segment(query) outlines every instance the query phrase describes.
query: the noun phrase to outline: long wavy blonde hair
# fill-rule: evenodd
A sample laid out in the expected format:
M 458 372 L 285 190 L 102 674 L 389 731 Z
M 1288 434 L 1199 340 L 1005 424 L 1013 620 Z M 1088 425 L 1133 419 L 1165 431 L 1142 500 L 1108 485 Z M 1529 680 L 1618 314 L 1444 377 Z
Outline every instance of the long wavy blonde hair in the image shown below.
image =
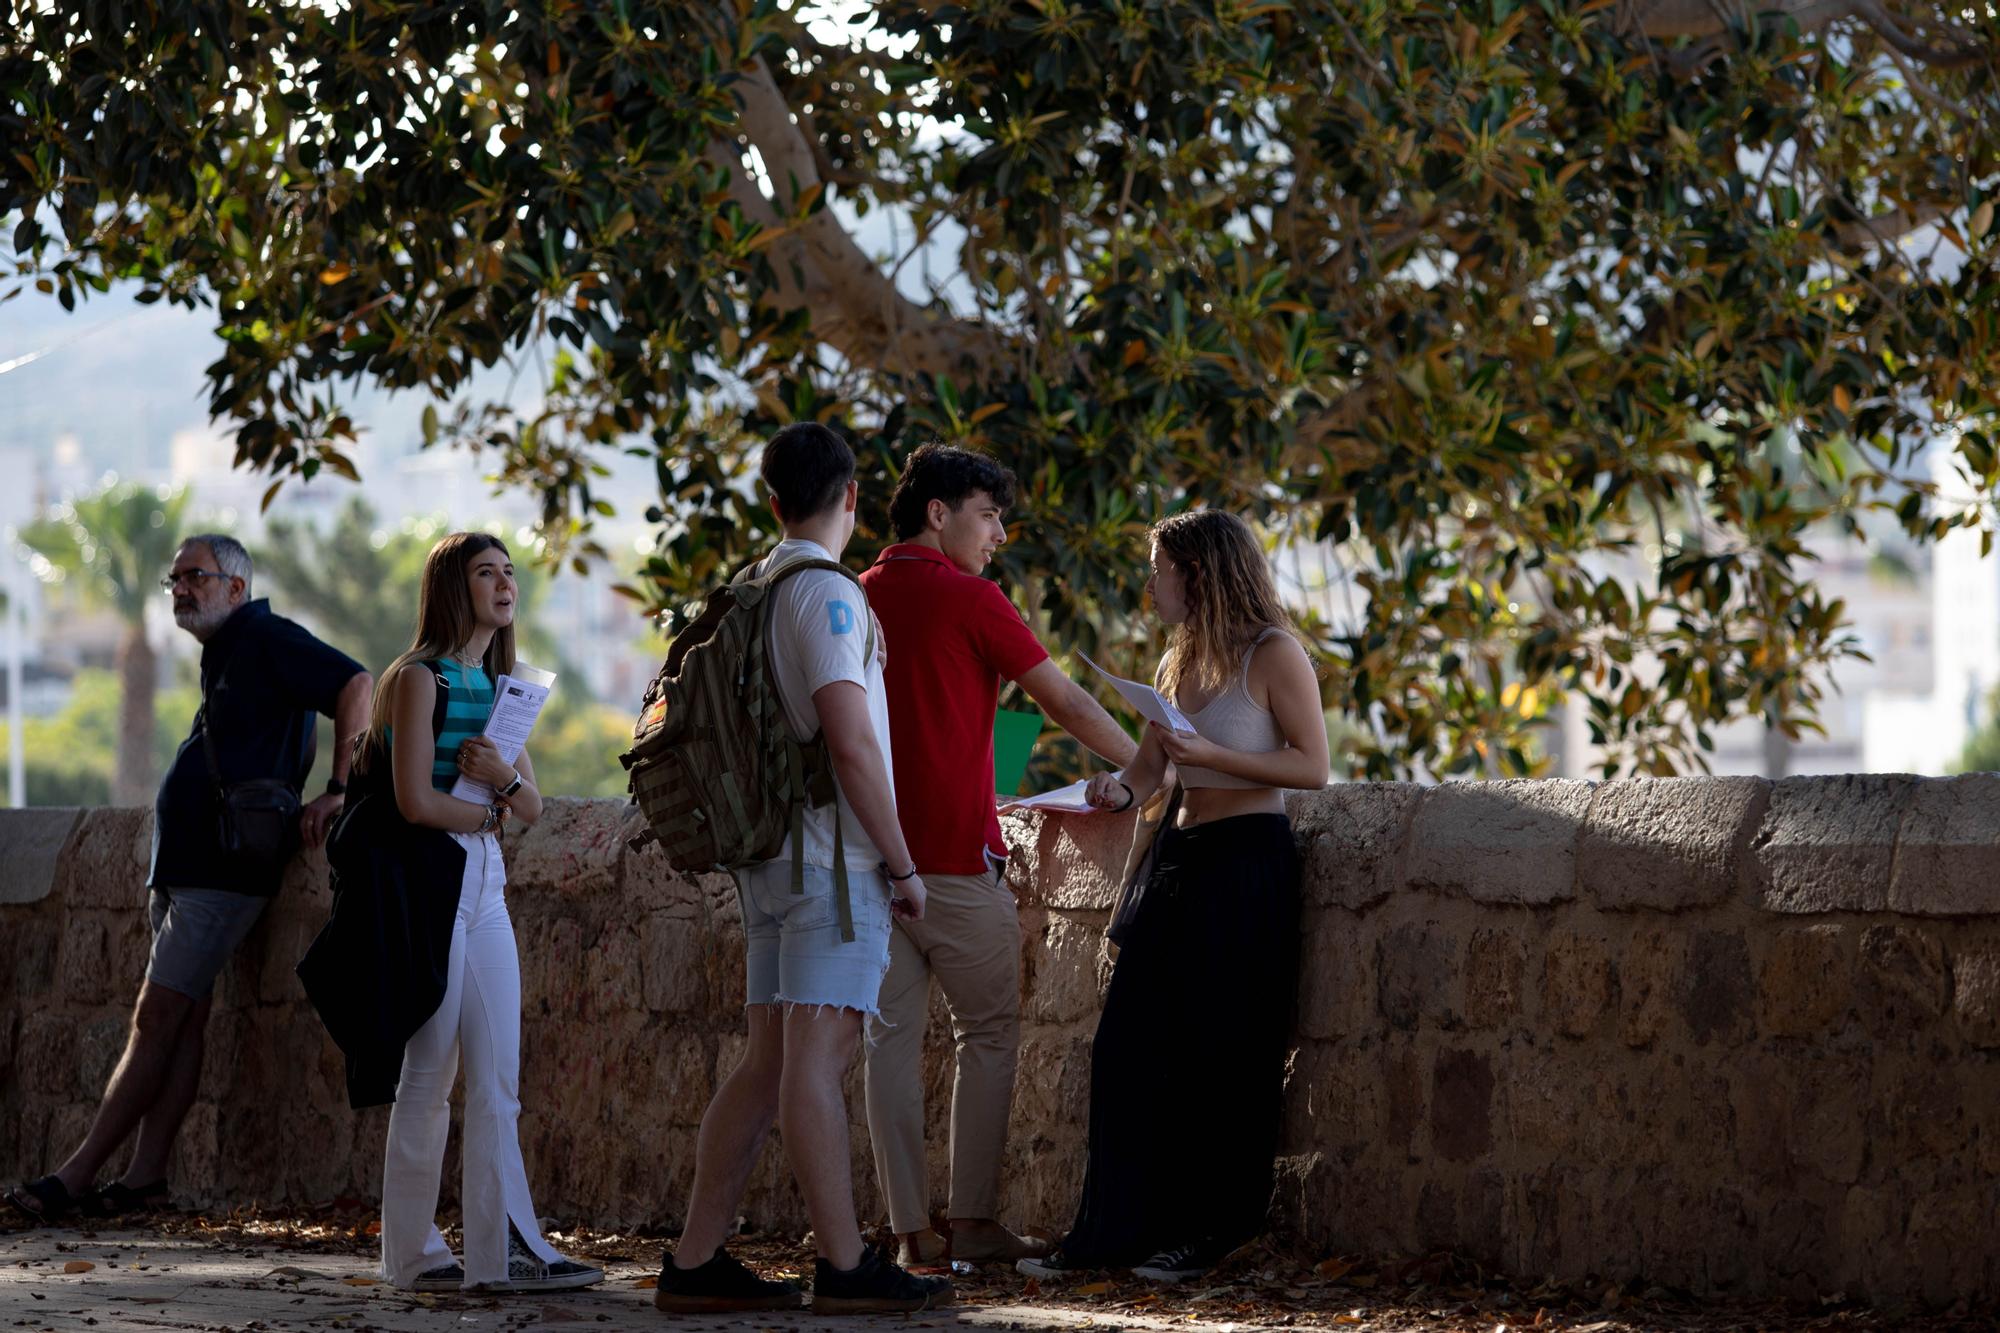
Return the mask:
M 426 558 L 420 585 L 416 627 L 412 643 L 379 677 L 372 704 L 370 726 L 357 744 L 355 771 L 367 772 L 376 756 L 387 757 L 386 731 L 391 722 L 395 679 L 405 665 L 454 656 L 470 641 L 477 624 L 471 597 L 469 571 L 472 560 L 491 549 L 511 558 L 502 539 L 485 533 L 455 532 L 438 541 Z M 514 627 L 509 625 L 494 631 L 482 661 L 489 680 L 513 670 L 516 663 Z
M 1213 695 L 1228 686 L 1250 646 L 1268 629 L 1276 627 L 1298 638 L 1296 627 L 1281 602 L 1264 551 L 1252 527 L 1240 517 L 1222 510 L 1200 509 L 1175 515 L 1156 524 L 1149 535 L 1182 574 L 1188 606 L 1188 617 L 1173 629 L 1159 672 L 1160 687 L 1170 698 L 1177 697 L 1183 683 L 1192 682 L 1198 690 Z

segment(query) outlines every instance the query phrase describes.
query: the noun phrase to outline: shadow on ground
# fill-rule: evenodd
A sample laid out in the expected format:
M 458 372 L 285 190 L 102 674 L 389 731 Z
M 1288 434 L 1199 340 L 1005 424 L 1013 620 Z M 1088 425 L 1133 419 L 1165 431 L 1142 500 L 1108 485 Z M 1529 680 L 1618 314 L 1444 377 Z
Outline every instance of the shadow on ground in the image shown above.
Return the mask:
M 358 1203 L 346 1201 L 320 1209 L 273 1214 L 247 1208 L 228 1214 L 165 1212 L 82 1228 L 31 1229 L 8 1220 L 0 1237 L 0 1332 L 16 1329 L 95 1333 L 108 1329 L 475 1331 L 574 1323 L 613 1328 L 762 1329 L 769 1333 L 861 1328 L 884 1322 L 905 1328 L 1193 1330 L 1210 1333 L 1286 1328 L 1483 1333 L 1532 1329 L 1596 1333 L 1932 1329 L 1991 1329 L 1994 1311 L 1906 1312 L 1870 1310 L 1833 1297 L 1800 1303 L 1694 1300 L 1670 1292 L 1591 1283 L 1564 1286 L 1507 1282 L 1447 1253 L 1394 1262 L 1302 1255 L 1267 1241 L 1245 1248 L 1202 1281 L 1164 1289 L 1120 1273 L 1086 1274 L 1073 1281 L 1039 1283 L 996 1265 L 954 1273 L 958 1302 L 948 1309 L 879 1319 L 766 1313 L 749 1319 L 663 1316 L 650 1303 L 662 1245 L 659 1236 L 554 1230 L 550 1237 L 566 1251 L 605 1265 L 609 1280 L 586 1292 L 504 1298 L 408 1294 L 376 1280 L 373 1213 Z M 767 1275 L 810 1279 L 810 1251 L 796 1239 L 744 1235 L 730 1249 Z

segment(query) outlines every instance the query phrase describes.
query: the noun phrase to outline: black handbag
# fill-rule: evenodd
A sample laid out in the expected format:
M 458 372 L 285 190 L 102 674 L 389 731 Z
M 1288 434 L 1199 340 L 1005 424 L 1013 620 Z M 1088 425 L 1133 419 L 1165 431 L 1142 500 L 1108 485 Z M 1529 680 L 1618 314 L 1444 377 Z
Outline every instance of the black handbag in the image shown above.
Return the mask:
M 207 714 L 210 701 L 205 698 L 198 719 L 206 760 L 216 796 L 218 845 L 224 854 L 252 872 L 280 871 L 300 845 L 299 824 L 303 803 L 296 785 L 279 778 L 261 778 L 232 783 L 224 782 Z

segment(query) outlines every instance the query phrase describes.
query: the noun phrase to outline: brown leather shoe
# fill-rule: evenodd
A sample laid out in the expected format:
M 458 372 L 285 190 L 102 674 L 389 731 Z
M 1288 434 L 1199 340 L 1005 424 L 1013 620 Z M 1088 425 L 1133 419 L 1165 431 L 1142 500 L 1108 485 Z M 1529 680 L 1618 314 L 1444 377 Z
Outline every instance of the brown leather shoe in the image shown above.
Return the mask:
M 996 1262 L 1013 1263 L 1025 1258 L 1039 1258 L 1048 1255 L 1054 1248 L 1051 1241 L 1019 1235 L 996 1223 L 988 1223 L 975 1229 L 962 1227 L 953 1229 L 950 1252 L 953 1259 L 976 1263 Z

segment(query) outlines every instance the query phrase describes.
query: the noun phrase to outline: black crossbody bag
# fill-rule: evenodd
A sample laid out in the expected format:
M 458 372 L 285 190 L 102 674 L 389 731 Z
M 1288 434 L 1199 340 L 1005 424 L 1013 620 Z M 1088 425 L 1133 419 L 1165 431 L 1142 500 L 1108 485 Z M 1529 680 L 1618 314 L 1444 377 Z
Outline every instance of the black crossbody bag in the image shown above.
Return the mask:
M 300 845 L 299 821 L 303 806 L 299 790 L 291 783 L 279 778 L 261 778 L 232 783 L 224 782 L 208 716 L 211 701 L 206 695 L 198 719 L 204 751 L 216 799 L 218 843 L 223 853 L 254 873 L 280 871 Z

